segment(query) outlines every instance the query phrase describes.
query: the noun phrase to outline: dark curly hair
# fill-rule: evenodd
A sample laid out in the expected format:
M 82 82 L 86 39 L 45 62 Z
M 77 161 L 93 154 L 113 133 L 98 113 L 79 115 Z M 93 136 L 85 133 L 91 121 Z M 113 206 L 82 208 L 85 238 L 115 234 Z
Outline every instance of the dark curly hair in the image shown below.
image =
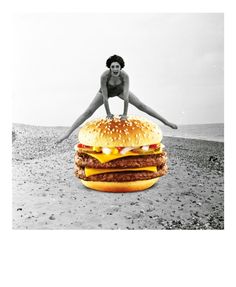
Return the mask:
M 114 56 L 109 57 L 106 62 L 106 65 L 109 69 L 111 65 L 113 62 L 118 62 L 120 64 L 121 68 L 121 69 L 125 66 L 125 62 L 124 62 L 123 58 L 117 55 L 112 55 Z

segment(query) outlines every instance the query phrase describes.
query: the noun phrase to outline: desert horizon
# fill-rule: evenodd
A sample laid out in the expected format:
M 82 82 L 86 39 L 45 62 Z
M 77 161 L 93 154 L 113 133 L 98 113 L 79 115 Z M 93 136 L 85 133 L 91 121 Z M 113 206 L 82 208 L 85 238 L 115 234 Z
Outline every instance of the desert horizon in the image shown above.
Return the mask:
M 162 124 L 158 124 L 163 132 L 164 136 L 177 137 L 183 138 L 207 140 L 211 141 L 224 142 L 224 123 L 207 123 L 203 124 L 184 124 L 178 125 L 178 129 L 177 130 L 173 130 L 166 126 Z M 54 126 L 48 125 L 50 126 L 37 125 L 21 123 L 13 123 L 12 122 L 13 128 L 19 126 L 45 128 L 65 129 L 65 130 L 70 127 L 68 126 Z

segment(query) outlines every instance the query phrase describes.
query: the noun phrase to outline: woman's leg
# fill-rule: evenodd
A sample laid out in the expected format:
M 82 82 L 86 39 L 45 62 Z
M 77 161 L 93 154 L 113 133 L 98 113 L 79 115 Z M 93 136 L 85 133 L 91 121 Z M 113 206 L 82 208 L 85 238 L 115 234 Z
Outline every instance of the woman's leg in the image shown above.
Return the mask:
M 146 105 L 142 102 L 131 92 L 129 92 L 129 103 L 130 103 L 136 107 L 140 110 L 155 118 L 159 120 L 166 125 L 174 129 L 177 129 L 177 126 L 174 124 L 169 122 L 164 118 L 161 116 L 154 110 L 150 107 Z M 121 97 L 122 99 L 122 94 Z
M 103 104 L 103 96 L 101 92 L 99 91 L 94 98 L 88 107 L 83 114 L 81 114 L 64 136 L 60 138 L 57 142 L 58 143 L 62 142 L 64 139 L 68 138 L 73 131 L 77 128 L 85 121 L 90 117 L 91 117 L 94 112 Z

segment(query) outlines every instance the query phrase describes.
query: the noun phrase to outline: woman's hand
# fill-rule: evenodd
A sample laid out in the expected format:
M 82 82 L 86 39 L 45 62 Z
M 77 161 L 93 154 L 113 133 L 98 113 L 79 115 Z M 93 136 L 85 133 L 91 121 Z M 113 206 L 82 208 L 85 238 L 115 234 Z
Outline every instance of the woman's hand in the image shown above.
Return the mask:
M 123 115 L 119 115 L 120 119 L 123 120 L 127 120 L 127 115 L 125 114 L 121 114 Z
M 107 114 L 106 118 L 109 119 L 113 119 L 114 117 L 114 115 L 110 113 L 111 114 Z

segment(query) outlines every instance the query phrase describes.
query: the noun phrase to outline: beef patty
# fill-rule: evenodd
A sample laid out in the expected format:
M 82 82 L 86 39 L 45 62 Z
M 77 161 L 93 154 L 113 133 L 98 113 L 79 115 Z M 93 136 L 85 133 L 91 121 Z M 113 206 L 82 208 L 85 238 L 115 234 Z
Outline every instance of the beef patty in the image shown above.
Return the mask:
M 135 168 L 151 166 L 157 166 L 158 168 L 162 166 L 166 163 L 167 159 L 167 153 L 163 152 L 159 154 L 139 155 L 135 156 L 131 156 L 115 159 L 111 161 L 105 163 L 101 163 L 95 158 L 85 153 L 82 153 L 76 152 L 75 157 L 75 164 L 79 167 L 100 168 Z
M 117 182 L 123 182 L 130 181 L 145 180 L 163 176 L 167 173 L 168 169 L 166 164 L 164 164 L 159 168 L 158 168 L 157 172 L 145 171 L 132 171 L 112 172 L 93 175 L 86 177 L 85 173 L 84 168 L 76 166 L 75 167 L 75 176 L 79 177 L 81 179 L 91 181 L 96 181 Z

